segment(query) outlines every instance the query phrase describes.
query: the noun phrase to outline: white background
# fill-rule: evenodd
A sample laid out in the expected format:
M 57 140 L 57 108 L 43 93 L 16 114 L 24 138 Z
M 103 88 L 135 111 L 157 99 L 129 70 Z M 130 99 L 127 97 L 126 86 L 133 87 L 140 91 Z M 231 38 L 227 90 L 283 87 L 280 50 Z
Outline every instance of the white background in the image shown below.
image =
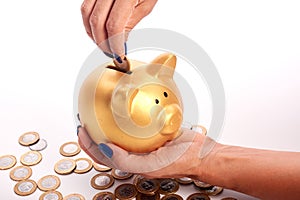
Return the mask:
M 224 84 L 226 96 L 226 120 L 220 142 L 230 144 L 259 148 L 300 151 L 299 141 L 300 117 L 300 55 L 300 19 L 299 4 L 297 0 L 265 1 L 257 0 L 247 1 L 231 0 L 191 1 L 160 0 L 151 14 L 140 23 L 136 28 L 163 28 L 173 30 L 183 34 L 197 42 L 209 55 L 217 67 Z M 52 167 L 59 158 L 58 147 L 65 142 L 76 140 L 76 129 L 72 113 L 73 93 L 76 76 L 83 62 L 95 47 L 86 34 L 81 21 L 80 9 L 81 1 L 61 0 L 42 1 L 32 0 L 1 1 L 0 6 L 0 118 L 1 127 L 0 154 L 13 154 L 19 159 L 20 155 L 28 150 L 17 143 L 18 138 L 23 132 L 36 131 L 50 143 L 48 149 L 42 152 L 44 158 L 41 164 L 33 167 L 34 173 L 32 179 L 37 180 L 42 176 L 53 172 Z M 13 192 L 14 182 L 8 178 L 9 171 L 0 171 L 0 199 L 20 199 Z M 63 181 L 60 191 L 65 195 L 74 192 L 84 192 L 86 186 L 75 183 L 76 175 L 70 182 L 70 177 L 60 177 Z M 38 191 L 33 195 L 21 199 L 37 199 L 42 192 Z M 98 191 L 87 188 L 87 200 Z M 78 180 L 90 180 L 87 176 Z

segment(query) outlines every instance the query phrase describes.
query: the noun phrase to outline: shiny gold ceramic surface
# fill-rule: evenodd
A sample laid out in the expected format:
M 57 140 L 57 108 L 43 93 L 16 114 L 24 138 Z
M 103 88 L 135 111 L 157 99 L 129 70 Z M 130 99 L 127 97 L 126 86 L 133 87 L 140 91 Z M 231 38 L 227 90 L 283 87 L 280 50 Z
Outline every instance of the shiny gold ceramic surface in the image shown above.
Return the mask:
M 159 56 L 149 64 L 146 64 L 138 61 L 130 60 L 130 70 L 126 73 L 116 70 L 113 63 L 107 63 L 97 68 L 87 77 L 82 86 L 80 91 L 78 108 L 81 122 L 95 143 L 111 142 L 131 152 L 144 153 L 152 151 L 163 145 L 166 142 L 173 139 L 179 135 L 183 111 L 180 94 L 173 79 L 173 75 L 176 67 L 176 59 L 175 55 L 166 53 Z

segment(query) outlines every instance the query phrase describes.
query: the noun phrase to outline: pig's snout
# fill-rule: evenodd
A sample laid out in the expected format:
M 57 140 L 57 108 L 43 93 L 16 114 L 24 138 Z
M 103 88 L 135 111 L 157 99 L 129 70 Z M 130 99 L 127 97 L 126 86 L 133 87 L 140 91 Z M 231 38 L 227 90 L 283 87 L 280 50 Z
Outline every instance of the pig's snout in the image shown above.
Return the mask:
M 170 104 L 172 105 L 168 105 L 164 108 L 165 116 L 165 121 L 164 126 L 161 132 L 163 134 L 168 134 L 177 133 L 181 125 L 182 119 L 182 111 L 180 107 L 176 104 Z

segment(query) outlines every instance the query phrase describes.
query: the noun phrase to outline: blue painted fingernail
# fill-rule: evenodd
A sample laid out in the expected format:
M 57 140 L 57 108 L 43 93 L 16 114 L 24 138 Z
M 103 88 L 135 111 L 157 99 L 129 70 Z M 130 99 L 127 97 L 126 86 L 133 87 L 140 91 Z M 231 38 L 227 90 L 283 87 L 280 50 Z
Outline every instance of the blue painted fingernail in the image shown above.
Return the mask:
M 81 128 L 81 125 L 78 125 L 77 128 L 77 136 L 79 132 L 79 128 Z
M 113 152 L 111 148 L 107 145 L 103 143 L 101 143 L 98 145 L 98 149 L 108 158 L 112 158 L 113 154 Z
M 125 41 L 124 45 L 125 55 L 127 55 L 127 43 Z
M 77 114 L 77 118 L 80 122 L 80 116 L 78 112 Z
M 107 57 L 114 58 L 113 54 L 107 53 L 108 52 L 103 52 Z
M 119 55 L 115 54 L 114 53 L 114 57 L 118 62 L 119 63 L 121 64 L 122 63 L 122 59 Z

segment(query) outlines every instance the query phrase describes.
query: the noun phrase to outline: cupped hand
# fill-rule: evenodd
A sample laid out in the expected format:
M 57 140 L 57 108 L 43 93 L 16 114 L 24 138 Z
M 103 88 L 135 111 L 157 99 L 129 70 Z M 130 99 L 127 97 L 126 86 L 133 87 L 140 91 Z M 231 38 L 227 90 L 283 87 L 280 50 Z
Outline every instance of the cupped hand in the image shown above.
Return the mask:
M 81 11 L 84 25 L 87 33 L 90 37 L 99 47 L 106 55 L 117 58 L 124 55 L 126 46 L 124 45 L 127 39 L 128 34 L 140 20 L 150 13 L 158 0 L 84 0 L 84 1 L 81 7 Z

